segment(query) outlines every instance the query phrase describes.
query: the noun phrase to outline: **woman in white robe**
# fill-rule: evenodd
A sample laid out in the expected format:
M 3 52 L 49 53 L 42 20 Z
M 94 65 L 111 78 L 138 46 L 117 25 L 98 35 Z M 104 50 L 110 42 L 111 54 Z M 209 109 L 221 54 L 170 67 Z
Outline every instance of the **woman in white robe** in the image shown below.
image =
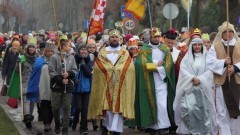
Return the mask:
M 207 49 L 203 46 L 203 42 L 200 38 L 196 38 L 191 41 L 188 52 L 183 59 L 181 63 L 180 68 L 179 78 L 176 89 L 176 95 L 174 103 L 173 108 L 175 112 L 175 120 L 177 127 L 178 125 L 177 133 L 183 134 L 202 135 L 217 135 L 217 130 L 215 106 L 213 98 L 212 82 L 213 78 L 212 77 L 212 73 L 207 69 L 206 64 L 206 57 Z

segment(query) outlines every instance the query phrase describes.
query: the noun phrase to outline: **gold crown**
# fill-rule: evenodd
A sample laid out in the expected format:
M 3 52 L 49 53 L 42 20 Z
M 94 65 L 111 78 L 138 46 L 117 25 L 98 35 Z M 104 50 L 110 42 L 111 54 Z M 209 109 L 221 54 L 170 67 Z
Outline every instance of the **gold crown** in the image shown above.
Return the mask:
M 197 28 L 195 30 L 194 28 L 193 34 L 197 34 L 201 35 L 201 30 Z
M 134 38 L 130 38 L 127 43 L 128 43 L 127 46 L 128 44 L 128 48 L 135 47 L 139 46 L 138 45 L 138 40 Z
M 109 37 L 113 36 L 114 35 L 115 35 L 119 38 L 121 35 L 119 30 L 115 29 L 111 30 L 109 33 Z
M 161 32 L 160 31 L 157 27 L 153 27 L 150 31 L 150 37 L 153 38 L 158 37 L 156 36 L 161 36 Z
M 205 33 L 204 32 L 201 36 L 201 39 L 204 40 L 210 40 L 210 38 L 209 34 Z

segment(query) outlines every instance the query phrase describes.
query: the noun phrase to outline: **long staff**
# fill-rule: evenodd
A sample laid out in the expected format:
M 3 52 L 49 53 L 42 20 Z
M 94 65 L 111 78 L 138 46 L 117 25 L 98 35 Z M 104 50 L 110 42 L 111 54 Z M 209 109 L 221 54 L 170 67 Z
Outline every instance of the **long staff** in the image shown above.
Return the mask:
M 57 40 L 58 38 L 57 46 L 60 50 L 61 63 L 62 63 L 63 72 L 66 72 L 66 67 L 65 69 L 66 66 L 64 62 L 64 59 L 62 53 L 62 49 L 60 43 L 59 35 L 57 21 L 55 7 L 54 0 L 52 0 L 52 9 L 54 18 L 54 22 L 57 34 Z M 64 92 L 66 93 L 66 86 L 65 84 L 65 88 Z
M 230 1 L 226 0 L 226 12 L 227 26 L 227 57 L 230 57 L 229 50 L 229 2 Z M 228 76 L 228 79 L 230 83 L 230 76 Z M 230 63 L 227 67 L 229 68 Z
M 23 95 L 22 82 L 22 69 L 21 71 L 22 67 L 22 64 L 20 59 L 19 66 L 19 72 L 20 80 L 19 78 L 20 82 L 20 91 L 21 105 L 22 119 L 23 121 L 24 119 L 24 106 L 23 102 L 24 98 L 23 100 Z

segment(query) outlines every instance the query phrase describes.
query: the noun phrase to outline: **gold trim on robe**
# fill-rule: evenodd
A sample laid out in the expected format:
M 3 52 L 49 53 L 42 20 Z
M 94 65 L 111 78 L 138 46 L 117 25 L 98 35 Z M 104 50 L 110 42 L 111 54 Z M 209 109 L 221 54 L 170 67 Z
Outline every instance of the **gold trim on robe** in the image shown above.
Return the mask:
M 110 111 L 114 113 L 120 113 L 124 118 L 129 119 L 134 119 L 134 112 L 135 90 L 135 70 L 134 65 L 130 56 L 127 50 L 123 46 L 118 53 L 119 57 L 116 64 L 114 66 L 111 62 L 106 56 L 108 52 L 104 48 L 100 51 L 94 67 L 94 72 L 93 76 L 91 93 L 90 97 L 88 113 L 88 119 L 98 119 L 104 117 L 104 111 Z

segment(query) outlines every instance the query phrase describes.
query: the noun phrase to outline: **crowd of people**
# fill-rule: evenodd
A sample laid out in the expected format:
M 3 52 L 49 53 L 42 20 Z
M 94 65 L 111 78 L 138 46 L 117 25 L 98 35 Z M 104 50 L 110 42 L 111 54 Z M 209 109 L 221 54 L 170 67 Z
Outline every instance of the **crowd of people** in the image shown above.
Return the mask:
M 22 34 L 18 33 L 4 34 L 0 33 L 0 52 L 2 60 L 2 78 L 10 90 L 15 83 L 13 74 L 19 73 L 22 78 L 23 102 L 24 123 L 27 129 L 32 130 L 34 105 L 37 105 L 38 120 L 43 121 L 44 131 L 49 132 L 53 127 L 56 134 L 68 135 L 69 126 L 74 131 L 79 126 L 79 134 L 88 134 L 88 122 L 92 122 L 92 126 L 94 131 L 101 127 L 102 135 L 118 135 L 123 132 L 123 127 L 136 128 L 151 135 L 178 134 L 207 135 L 239 135 L 240 113 L 239 105 L 240 93 L 240 42 L 237 32 L 232 24 L 225 22 L 218 28 L 218 32 L 203 33 L 197 28 L 191 31 L 183 27 L 180 32 L 173 29 L 162 33 L 158 27 L 147 28 L 137 35 L 129 34 L 125 35 L 116 29 L 106 29 L 88 37 L 85 32 L 78 32 L 68 33 L 59 31 L 41 30 L 36 33 Z

